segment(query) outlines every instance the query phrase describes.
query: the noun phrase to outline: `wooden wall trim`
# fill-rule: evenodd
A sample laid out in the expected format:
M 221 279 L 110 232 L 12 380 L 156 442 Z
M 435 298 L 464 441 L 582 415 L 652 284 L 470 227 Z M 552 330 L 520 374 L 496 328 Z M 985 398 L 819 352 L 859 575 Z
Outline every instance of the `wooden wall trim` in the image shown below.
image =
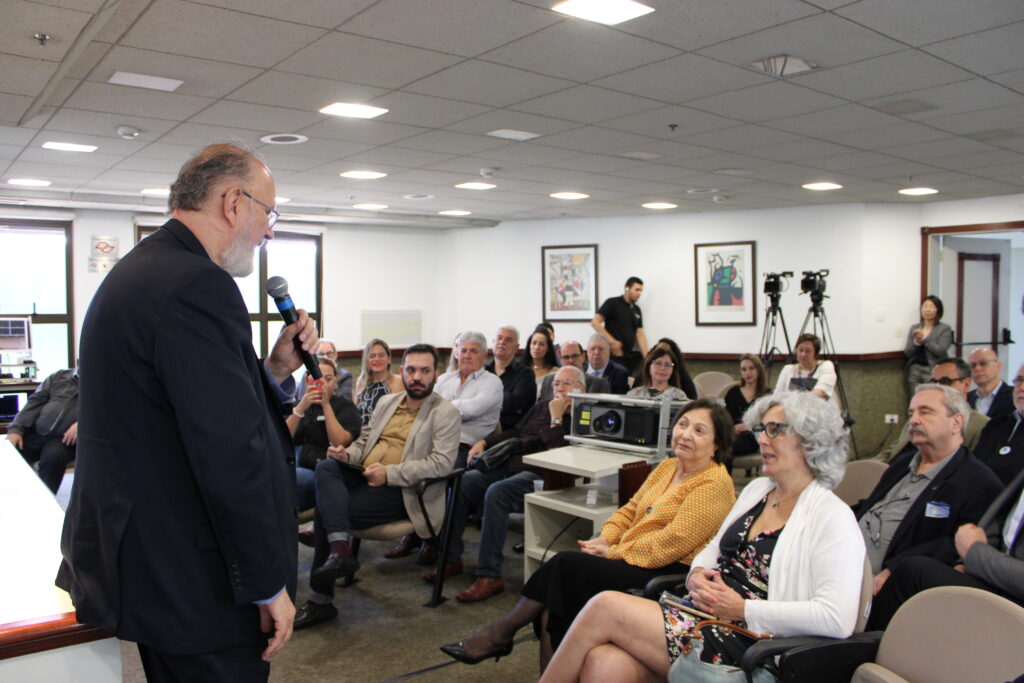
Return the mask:
M 9 623 L 0 625 L 0 660 L 86 643 L 113 637 L 111 634 L 91 626 L 78 623 L 75 611 L 67 613 Z
M 887 352 L 856 354 L 838 354 L 834 356 L 821 355 L 821 359 L 830 359 L 842 362 L 858 362 L 884 360 L 906 359 L 903 351 L 891 351 Z M 685 352 L 685 360 L 733 360 L 738 362 L 742 354 L 736 353 L 713 353 Z M 787 362 L 787 356 L 779 354 L 774 357 L 775 362 Z

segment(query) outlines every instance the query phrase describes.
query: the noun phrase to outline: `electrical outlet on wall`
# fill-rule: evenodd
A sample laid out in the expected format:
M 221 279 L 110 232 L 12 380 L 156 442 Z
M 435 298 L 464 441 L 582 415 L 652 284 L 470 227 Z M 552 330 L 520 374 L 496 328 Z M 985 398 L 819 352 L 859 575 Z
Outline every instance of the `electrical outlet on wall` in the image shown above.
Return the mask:
M 893 425 L 898 424 L 898 414 L 887 414 L 884 416 L 885 424 L 889 425 Z
M 895 327 L 894 328 L 894 337 L 898 338 L 902 338 L 904 334 L 904 331 L 902 327 L 898 326 L 897 326 Z

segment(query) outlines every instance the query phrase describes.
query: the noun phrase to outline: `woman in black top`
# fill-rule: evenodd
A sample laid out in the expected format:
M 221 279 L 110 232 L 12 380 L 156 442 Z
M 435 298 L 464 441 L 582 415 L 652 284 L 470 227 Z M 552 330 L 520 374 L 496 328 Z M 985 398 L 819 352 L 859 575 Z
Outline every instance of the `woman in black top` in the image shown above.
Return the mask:
M 744 455 L 753 454 L 759 451 L 758 445 L 748 426 L 743 423 L 743 416 L 752 403 L 758 398 L 770 392 L 767 381 L 766 372 L 761 360 L 754 354 L 742 354 L 740 361 L 740 384 L 731 388 L 724 398 L 726 408 L 734 422 L 736 433 L 733 450 L 734 455 Z
M 323 357 L 318 363 L 322 374 L 322 389 L 310 383 L 305 393 L 286 420 L 294 444 L 301 447 L 298 457 L 299 467 L 314 469 L 318 461 L 325 459 L 329 445 L 348 446 L 359 436 L 361 423 L 359 414 L 351 400 L 333 394 L 338 379 L 335 363 Z M 307 373 L 306 382 L 311 382 Z

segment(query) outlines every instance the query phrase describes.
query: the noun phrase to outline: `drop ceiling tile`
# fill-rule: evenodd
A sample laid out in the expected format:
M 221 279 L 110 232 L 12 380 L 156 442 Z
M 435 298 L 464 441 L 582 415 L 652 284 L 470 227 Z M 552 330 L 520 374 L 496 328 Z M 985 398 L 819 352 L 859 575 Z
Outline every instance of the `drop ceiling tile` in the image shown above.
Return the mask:
M 336 101 L 363 103 L 385 94 L 387 89 L 298 74 L 272 70 L 264 72 L 228 95 L 226 99 L 262 104 L 316 111 Z
M 856 177 L 860 178 L 880 180 L 888 177 L 899 176 L 905 177 L 921 175 L 935 171 L 937 166 L 910 161 L 901 160 L 896 162 L 875 166 L 860 168 L 850 173 Z
M 845 19 L 829 14 L 818 14 L 729 40 L 701 50 L 701 54 L 739 66 L 746 66 L 754 61 L 781 54 L 792 54 L 823 68 L 829 68 L 905 49 L 904 45 Z
M 718 0 L 714 2 L 696 2 L 692 3 L 666 2 L 650 3 L 657 6 L 657 11 L 617 26 L 619 30 L 641 36 L 686 50 L 691 51 L 738 36 L 814 14 L 820 11 L 809 4 L 795 0 L 778 0 L 768 3 L 752 3 L 745 0 Z
M 656 182 L 681 184 L 689 187 L 691 179 L 705 176 L 707 174 L 702 170 L 655 164 L 620 171 L 615 174 L 624 178 L 631 178 L 639 180 L 648 180 Z
M 89 74 L 88 80 L 106 83 L 115 71 L 125 71 L 181 80 L 183 84 L 173 92 L 180 94 L 220 97 L 224 96 L 261 73 L 261 69 L 216 61 L 176 55 L 122 46 L 113 46 Z
M 203 4 L 235 10 L 246 13 L 296 23 L 325 28 L 333 28 L 346 21 L 374 3 L 375 0 L 346 0 L 342 2 L 335 0 L 305 0 L 293 3 L 282 3 L 277 0 L 194 0 Z
M 324 120 L 304 128 L 299 132 L 313 139 L 322 137 L 330 139 L 374 145 L 386 144 L 421 133 L 424 128 L 380 121 L 356 119 L 341 117 L 329 116 Z
M 344 24 L 343 29 L 348 32 L 418 47 L 470 57 L 500 46 L 561 20 L 561 15 L 524 5 L 497 0 L 388 0 L 383 0 Z
M 994 108 L 962 114 L 938 117 L 928 120 L 927 124 L 943 130 L 958 134 L 964 134 L 990 130 L 1019 128 L 1024 118 L 1024 103 L 1015 105 Z
M 1020 94 L 1024 94 L 1024 69 L 1015 69 L 1009 71 L 989 76 L 988 80 L 1002 84 Z
M 1017 183 L 1024 185 L 1024 160 L 1014 163 L 979 167 L 970 169 L 971 176 L 980 176 L 1012 184 Z
M 842 106 L 770 121 L 763 125 L 803 135 L 828 139 L 835 134 L 894 124 L 903 122 L 903 119 L 855 104 L 847 104 Z
M 346 158 L 347 162 L 391 165 L 400 167 L 415 168 L 432 165 L 451 158 L 451 154 L 440 153 L 427 151 L 401 148 L 389 146 L 383 146 L 355 154 Z
M 660 108 L 601 122 L 603 127 L 613 128 L 664 139 L 679 139 L 686 135 L 735 126 L 743 122 L 736 119 L 721 116 L 686 107 L 673 106 Z
M 663 107 L 662 103 L 592 86 L 578 86 L 515 105 L 509 108 L 521 111 L 588 123 L 596 123 L 621 117 L 630 114 Z
M 146 142 L 155 140 L 175 126 L 176 122 L 169 120 L 122 114 L 96 112 L 63 107 L 46 122 L 44 130 L 68 133 L 78 133 L 111 137 L 116 136 L 116 128 L 121 125 L 129 125 L 139 129 L 140 133 L 136 140 Z
M 27 128 L 11 126 L 0 126 L 0 144 L 15 145 L 23 147 L 31 142 L 38 132 Z
M 513 178 L 519 178 L 531 180 L 540 183 L 557 181 L 564 177 L 566 173 L 564 169 L 542 166 L 527 166 L 518 168 L 511 168 L 506 171 L 502 171 L 503 175 Z
M 752 148 L 775 144 L 780 144 L 800 139 L 798 135 L 762 126 L 746 124 L 687 136 L 682 139 L 687 143 L 727 151 L 743 151 Z
M 439 128 L 492 110 L 485 106 L 405 92 L 393 92 L 367 102 L 375 106 L 391 109 L 380 117 L 381 120 L 433 128 Z
M 26 177 L 52 180 L 56 186 L 57 182 L 84 181 L 95 177 L 102 172 L 100 169 L 83 166 L 73 166 L 62 163 L 47 163 L 36 161 L 25 161 L 19 160 L 12 163 L 4 174 L 5 177 Z
M 478 156 L 502 162 L 509 162 L 541 165 L 556 162 L 560 160 L 579 156 L 579 151 L 543 146 L 538 144 L 524 143 L 516 143 L 497 148 L 482 151 L 477 154 Z
M 495 130 L 506 129 L 525 131 L 539 134 L 543 136 L 579 127 L 580 123 L 503 109 L 497 109 L 459 122 L 448 126 L 447 129 L 457 132 L 476 134 L 485 134 Z
M 776 81 L 689 102 L 688 106 L 712 113 L 751 122 L 759 122 L 798 115 L 825 109 L 843 104 L 841 99 L 782 81 Z
M 618 187 L 624 192 L 637 195 L 638 203 L 653 201 L 668 201 L 679 204 L 686 195 L 684 188 L 681 184 L 660 183 L 655 181 L 643 182 L 623 182 L 620 178 Z
M 559 182 L 560 185 L 568 185 L 606 190 L 622 190 L 623 181 L 621 177 L 592 173 L 587 173 L 569 172 Z
M 80 167 L 94 169 L 104 169 L 112 167 L 120 161 L 121 157 L 117 155 L 103 154 L 99 152 L 89 153 L 76 153 L 45 149 L 36 145 L 25 149 L 19 159 L 20 161 L 45 163 L 57 166 L 63 165 L 71 167 Z
M 950 137 L 931 141 L 904 145 L 898 145 L 886 148 L 886 153 L 897 157 L 919 161 L 925 161 L 953 155 L 959 155 L 994 151 L 990 145 L 964 138 Z
M 186 119 L 214 102 L 211 98 L 156 91 L 139 88 L 102 83 L 84 82 L 78 88 L 64 103 L 68 107 L 99 112 L 178 120 Z
M 478 60 L 468 60 L 406 86 L 404 90 L 423 94 L 499 107 L 503 107 L 572 86 L 572 82 Z
M 182 159 L 177 160 L 165 159 L 157 159 L 137 157 L 130 157 L 113 166 L 113 170 L 122 171 L 138 171 L 150 173 L 156 173 L 167 174 L 172 177 L 176 177 L 183 163 Z
M 941 168 L 956 170 L 969 170 L 976 167 L 986 167 L 994 165 L 1020 162 L 1024 157 L 1020 153 L 1004 150 L 988 149 L 990 150 L 947 156 L 941 156 L 929 159 L 929 163 Z
M 895 3 L 884 0 L 861 0 L 837 9 L 836 14 L 842 15 L 900 41 L 918 46 L 979 31 L 1019 20 L 1024 16 L 1020 3 L 1013 0 L 978 0 L 967 3 L 956 0 L 905 0 Z
M 825 156 L 844 154 L 850 152 L 850 148 L 835 144 L 822 140 L 804 138 L 796 141 L 773 145 L 763 146 L 750 150 L 751 155 L 760 158 L 787 162 L 818 158 Z
M 555 24 L 481 55 L 482 59 L 552 76 L 585 82 L 678 55 L 678 50 L 592 22 L 567 20 Z
M 297 151 L 292 152 L 288 151 L 291 146 L 265 145 L 256 148 L 259 154 L 275 174 L 281 171 L 306 171 L 331 161 L 337 161 L 371 148 L 368 145 L 321 139 L 311 143 L 313 148 L 304 150 L 301 154 Z
M 433 170 L 465 174 L 477 174 L 481 168 L 495 168 L 495 161 L 476 156 L 459 156 L 450 158 L 434 163 L 429 164 L 424 167 Z M 500 167 L 501 178 L 509 177 L 510 173 L 527 168 L 525 164 L 506 164 Z
M 1021 184 L 1002 183 L 994 180 L 979 179 L 972 181 L 966 181 L 958 184 L 945 193 L 952 197 L 961 197 L 965 198 L 995 196 L 1019 193 L 1024 189 Z
M 892 146 L 931 141 L 948 137 L 943 131 L 917 123 L 904 122 L 891 125 L 838 134 L 829 137 L 832 142 L 868 150 L 885 150 Z
M 258 144 L 259 132 L 243 131 L 233 127 L 218 126 L 186 122 L 178 125 L 173 129 L 159 138 L 159 142 L 164 143 L 190 146 L 197 151 L 203 146 L 230 140 L 238 140 L 251 146 Z
M 629 70 L 594 82 L 595 85 L 667 102 L 680 103 L 769 81 L 772 77 L 693 54 L 686 54 L 652 64 Z
M 1024 67 L 1024 50 L 1020 49 L 1024 33 L 1024 20 L 1016 23 L 930 45 L 923 49 L 936 56 L 959 64 L 965 68 L 981 75 L 995 74 Z M 1024 10 L 1018 9 L 1019 14 L 1024 17 Z M 1022 4 L 1016 3 L 1019 9 Z
M 915 99 L 934 105 L 936 109 L 903 115 L 906 118 L 921 121 L 944 116 L 1001 106 L 1024 103 L 1024 96 L 1004 86 L 992 83 L 987 79 L 975 78 L 972 79 L 921 90 L 902 93 L 875 100 L 866 100 L 863 104 L 872 107 L 904 99 Z
M 241 12 L 176 0 L 155 0 L 121 40 L 121 45 L 264 68 L 272 66 L 324 33 L 324 30 L 289 22 L 269 19 Z
M 509 141 L 491 137 L 469 135 L 441 130 L 426 131 L 402 140 L 396 146 L 406 148 L 445 153 L 453 155 L 478 154 L 483 151 L 497 147 L 510 145 Z
M 30 96 L 34 98 L 40 94 L 46 86 L 57 69 L 58 64 L 54 62 L 8 54 L 0 54 L 0 71 L 3 75 L 0 85 L 0 92 L 9 94 Z
M 769 166 L 771 162 L 752 156 L 726 152 L 697 157 L 681 162 L 687 168 L 713 172 L 723 169 L 736 169 L 749 170 Z M 727 182 L 731 179 L 741 179 L 745 176 L 734 176 L 727 174 L 719 174 L 722 178 L 721 182 Z
M 80 11 L 20 0 L 4 0 L 0 5 L 0 27 L 22 27 L 17 31 L 6 31 L 2 51 L 8 54 L 57 63 L 62 61 L 76 38 L 93 16 L 91 11 Z M 52 37 L 45 46 L 41 46 L 33 36 L 36 31 L 48 31 Z
M 875 166 L 900 161 L 897 158 L 876 152 L 861 151 L 833 154 L 818 158 L 802 160 L 802 165 L 811 168 L 832 171 L 855 173 L 856 169 Z
M 125 170 L 109 170 L 98 175 L 94 179 L 96 183 L 103 183 L 115 186 L 119 184 L 123 187 L 130 188 L 130 195 L 136 197 L 144 196 L 138 194 L 141 189 L 167 187 L 173 182 L 176 176 L 176 172 L 141 172 L 137 170 Z
M 630 149 L 635 146 L 654 142 L 650 138 L 626 132 L 609 129 L 596 126 L 588 126 L 547 136 L 542 140 L 538 140 L 536 144 L 577 150 L 583 152 L 598 153 L 621 149 Z
M 197 150 L 194 144 L 177 144 L 158 142 L 146 144 L 136 152 L 134 156 L 140 158 L 175 161 L 180 166 Z
M 843 66 L 796 75 L 788 79 L 793 83 L 851 100 L 865 100 L 969 79 L 974 75 L 949 63 L 916 50 L 905 50 L 901 52 L 886 55 Z
M 293 109 L 256 104 L 221 100 L 213 104 L 189 119 L 191 122 L 229 127 L 233 126 L 243 129 L 260 131 L 264 134 L 278 132 L 294 132 L 323 120 L 325 115 Z
M 626 169 L 646 165 L 645 161 L 617 156 L 596 154 L 589 154 L 567 159 L 550 162 L 550 166 L 555 168 L 596 173 L 614 173 Z
M 112 135 L 113 131 L 110 131 L 111 135 L 94 135 L 78 133 L 72 134 L 43 129 L 37 132 L 28 147 L 40 147 L 44 142 L 48 141 L 95 145 L 99 148 L 95 153 L 72 153 L 49 150 L 56 154 L 83 156 L 94 156 L 95 154 L 110 155 L 114 161 L 125 156 L 129 156 L 143 149 L 146 143 L 138 139 L 128 140 Z

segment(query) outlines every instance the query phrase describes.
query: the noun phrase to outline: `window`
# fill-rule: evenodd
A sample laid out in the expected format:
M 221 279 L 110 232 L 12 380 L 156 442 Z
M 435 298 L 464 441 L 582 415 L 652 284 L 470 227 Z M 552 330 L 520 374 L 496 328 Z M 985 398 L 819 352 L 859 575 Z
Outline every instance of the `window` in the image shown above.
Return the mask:
M 4 254 L 4 265 L 0 272 L 0 317 L 29 317 L 32 352 L 31 358 L 36 363 L 40 379 L 58 370 L 75 366 L 71 256 L 71 222 L 56 221 L 4 220 L 0 221 L 0 253 Z M 2 353 L 3 364 L 18 363 L 26 356 L 22 352 Z M 12 368 L 4 368 L 4 372 L 10 372 Z

